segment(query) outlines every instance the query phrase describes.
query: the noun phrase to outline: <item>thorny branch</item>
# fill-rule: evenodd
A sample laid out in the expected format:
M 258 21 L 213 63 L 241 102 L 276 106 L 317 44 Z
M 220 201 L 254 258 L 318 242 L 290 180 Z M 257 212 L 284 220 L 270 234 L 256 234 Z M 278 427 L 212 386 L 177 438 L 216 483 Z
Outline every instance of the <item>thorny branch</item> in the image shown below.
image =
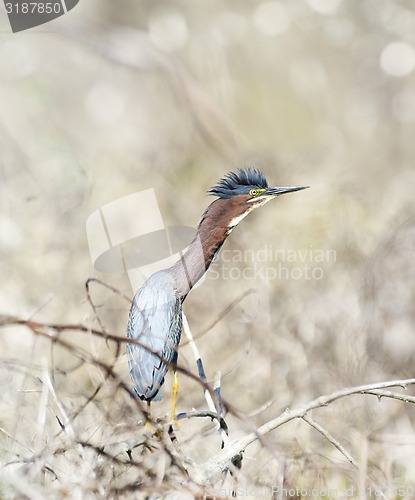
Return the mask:
M 317 430 L 331 442 L 347 459 L 354 467 L 359 468 L 358 464 L 348 451 L 332 436 L 308 415 L 313 410 L 326 407 L 337 400 L 354 395 L 373 395 L 380 399 L 386 397 L 409 403 L 415 403 L 415 397 L 386 389 L 400 387 L 404 389 L 411 385 L 415 385 L 415 378 L 395 380 L 345 388 L 317 398 L 312 401 L 294 409 L 288 409 L 279 416 L 256 429 L 250 419 L 235 409 L 225 400 L 221 398 L 221 402 L 226 410 L 238 418 L 252 430 L 241 438 L 229 442 L 226 447 L 214 455 L 202 464 L 198 464 L 187 458 L 182 457 L 181 463 L 185 468 L 190 477 L 195 483 L 207 485 L 213 484 L 223 477 L 223 473 L 232 468 L 233 461 L 244 452 L 248 446 L 258 440 L 265 445 L 263 437 L 294 419 L 302 419 Z M 130 387 L 117 375 L 112 366 L 93 356 L 83 349 L 63 338 L 62 333 L 66 331 L 76 331 L 93 334 L 107 340 L 121 344 L 127 341 L 138 342 L 79 324 L 49 324 L 0 315 L 0 326 L 22 325 L 28 328 L 36 335 L 46 338 L 68 350 L 82 361 L 98 367 L 122 389 L 131 397 Z M 211 386 L 199 377 L 183 367 L 178 366 L 177 370 L 197 382 L 215 398 L 215 393 Z M 187 413 L 185 417 L 206 417 L 214 419 L 219 419 L 216 407 L 214 411 L 192 411 Z M 65 430 L 79 415 L 96 394 L 96 389 L 81 409 L 71 416 L 64 416 L 65 424 L 61 431 Z M 173 462 L 178 463 L 178 458 L 165 442 L 161 441 L 161 445 Z M 145 411 L 141 403 L 137 398 L 133 398 L 139 412 L 144 415 Z M 96 448 L 102 456 L 106 456 L 103 449 Z M 92 447 L 78 440 L 85 447 Z M 219 416 L 222 425 L 226 425 L 222 421 Z
M 306 404 L 292 410 L 288 409 L 280 416 L 266 423 L 260 427 L 254 432 L 250 433 L 235 441 L 208 460 L 194 472 L 194 479 L 198 482 L 205 484 L 219 479 L 234 456 L 244 451 L 249 445 L 285 424 L 291 421 L 299 418 L 303 419 L 311 411 L 318 408 L 326 407 L 335 401 L 352 395 L 363 394 L 374 394 L 377 396 L 393 397 L 393 393 L 388 391 L 386 394 L 377 393 L 383 389 L 394 387 L 401 387 L 404 389 L 411 385 L 415 385 L 415 377 L 410 379 L 396 380 L 345 388 L 334 392 L 330 394 L 321 396 Z M 412 402 L 411 398 L 402 398 L 400 394 L 397 399 Z
M 359 464 L 346 449 L 342 446 L 338 440 L 333 437 L 330 433 L 314 420 L 307 415 L 305 415 L 301 418 L 316 430 L 328 440 L 332 445 L 338 449 L 355 468 L 359 469 Z

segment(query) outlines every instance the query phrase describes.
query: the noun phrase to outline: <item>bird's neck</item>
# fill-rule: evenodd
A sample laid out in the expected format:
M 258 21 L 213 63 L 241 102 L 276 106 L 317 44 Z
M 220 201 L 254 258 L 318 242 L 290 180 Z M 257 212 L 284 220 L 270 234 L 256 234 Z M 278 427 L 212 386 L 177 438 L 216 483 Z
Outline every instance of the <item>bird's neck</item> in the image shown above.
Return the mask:
M 197 231 L 196 236 L 189 246 L 187 250 L 180 259 L 172 268 L 179 296 L 184 300 L 193 287 L 207 271 L 215 256 L 231 231 L 233 229 L 225 225 L 221 225 L 217 215 L 219 206 L 215 206 L 215 211 L 210 208 L 217 202 L 213 202 L 203 215 Z

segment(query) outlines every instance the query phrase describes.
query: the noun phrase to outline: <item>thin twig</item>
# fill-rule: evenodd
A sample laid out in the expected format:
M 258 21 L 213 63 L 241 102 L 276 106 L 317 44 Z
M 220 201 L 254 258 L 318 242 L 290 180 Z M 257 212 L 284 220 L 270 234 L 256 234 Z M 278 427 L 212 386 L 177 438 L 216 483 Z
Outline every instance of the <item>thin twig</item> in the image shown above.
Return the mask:
M 229 439 L 226 425 L 226 428 L 221 425 L 222 415 L 222 406 L 218 397 L 215 402 L 212 396 L 205 386 L 204 390 L 204 394 L 209 410 L 216 413 L 218 417 L 216 421 L 215 426 L 222 440 L 222 448 L 229 443 Z M 183 312 L 183 329 L 194 354 L 200 378 L 206 383 L 206 376 L 201 357 L 193 337 L 185 314 Z M 216 390 L 214 390 L 214 394 L 217 395 Z
M 364 391 L 361 393 L 367 394 L 374 395 L 378 397 L 379 401 L 380 401 L 382 397 L 390 398 L 402 401 L 406 403 L 415 403 L 415 397 L 398 393 L 393 391 L 377 390 L 367 390 L 369 391 Z
M 75 439 L 75 432 L 70 419 L 62 403 L 59 399 L 54 388 L 48 371 L 46 365 L 43 374 L 43 381 L 47 389 L 52 396 L 60 412 L 62 417 L 63 429 L 71 439 Z
M 362 394 L 387 388 L 394 387 L 401 387 L 405 389 L 410 385 L 415 385 L 415 378 L 410 379 L 396 380 L 345 388 L 334 392 L 330 394 L 321 396 L 308 403 L 301 406 L 293 410 L 287 409 L 283 414 L 259 427 L 256 431 L 252 432 L 233 442 L 228 446 L 206 461 L 203 465 L 192 471 L 194 475 L 194 480 L 205 484 L 220 478 L 222 473 L 227 469 L 232 458 L 246 449 L 246 447 L 272 431 L 292 420 L 299 418 L 303 418 L 309 412 L 314 409 L 324 407 L 339 399 L 353 395 Z
M 360 467 L 358 463 L 348 451 L 326 430 L 323 427 L 310 417 L 305 415 L 301 418 L 326 438 L 333 446 L 339 450 L 341 454 L 343 454 L 348 461 L 357 469 Z
M 223 472 L 232 468 L 232 461 L 237 457 L 252 443 L 258 440 L 266 446 L 266 441 L 262 437 L 288 422 L 298 418 L 303 418 L 312 410 L 327 406 L 339 399 L 353 395 L 373 395 L 379 398 L 386 397 L 405 402 L 415 403 L 415 397 L 387 390 L 394 387 L 401 387 L 405 389 L 409 386 L 415 384 L 415 378 L 410 379 L 396 380 L 345 388 L 326 395 L 321 396 L 293 410 L 288 409 L 280 416 L 266 423 L 257 429 L 250 420 L 221 398 L 224 408 L 247 424 L 252 431 L 236 441 L 230 443 L 223 449 L 201 465 L 190 463 L 188 467 L 189 476 L 198 484 L 210 484 L 222 476 Z M 57 344 L 71 353 L 85 363 L 91 364 L 99 368 L 130 396 L 133 396 L 129 386 L 114 372 L 114 367 L 98 359 L 76 345 L 64 339 L 62 334 L 65 330 L 72 331 L 76 330 L 87 332 L 91 330 L 81 325 L 53 325 L 2 316 L 0 320 L 0 325 L 5 326 L 12 324 L 18 324 L 26 326 L 36 335 L 49 339 L 53 344 Z M 177 370 L 201 384 L 211 397 L 216 399 L 214 391 L 205 380 L 182 367 L 178 366 Z M 129 342 L 140 344 L 139 342 L 96 330 L 95 335 L 118 343 Z M 141 413 L 143 409 L 137 398 L 132 398 Z M 160 443 L 165 451 L 170 455 L 163 440 Z M 214 411 L 217 416 L 220 412 L 215 406 Z M 31 457 L 30 462 L 37 461 L 36 457 Z M 73 422 L 73 415 L 68 421 Z
M 250 295 L 258 291 L 252 287 L 244 292 L 234 300 L 224 309 L 218 315 L 208 326 L 196 333 L 195 338 L 197 340 L 204 336 L 207 333 L 218 323 L 233 309 L 245 298 Z
M 187 376 L 201 385 L 210 395 L 213 398 L 215 394 L 213 388 L 202 378 L 180 365 L 174 366 L 173 363 L 163 357 L 155 350 L 137 340 L 132 338 L 122 337 L 95 329 L 90 328 L 81 324 L 67 324 L 43 323 L 25 320 L 16 317 L 0 315 L 0 326 L 21 325 L 27 327 L 36 335 L 47 338 L 74 353 L 76 357 L 83 361 L 97 366 L 103 370 L 104 374 L 108 374 L 114 379 L 120 381 L 113 370 L 113 365 L 101 362 L 99 359 L 77 346 L 61 338 L 60 334 L 65 331 L 78 331 L 82 333 L 90 333 L 104 340 L 110 340 L 117 343 L 129 343 L 137 345 L 145 349 L 155 355 L 169 367 Z M 119 384 L 140 404 L 139 400 L 135 398 L 128 385 L 123 382 Z M 231 406 L 222 399 L 223 405 L 229 410 Z M 232 410 L 236 416 L 240 415 L 243 420 L 244 416 L 235 410 Z M 139 411 L 143 411 L 142 405 Z M 144 416 L 147 414 L 144 410 Z
M 129 305 L 131 305 L 132 301 L 128 296 L 123 293 L 118 289 L 107 283 L 97 278 L 88 278 L 85 284 L 87 290 L 89 293 L 89 284 L 92 283 L 97 283 L 123 298 L 124 300 L 128 302 Z
M 220 416 L 223 417 L 223 407 L 221 401 L 221 372 L 219 371 L 215 373 L 214 382 L 214 390 L 218 403 Z
M 270 407 L 275 403 L 275 399 L 270 399 L 254 410 L 253 410 L 247 415 L 249 419 L 261 413 Z
M 204 369 L 203 363 L 199 352 L 195 342 L 194 341 L 187 318 L 183 312 L 183 329 L 186 336 L 193 352 L 198 370 L 199 375 L 201 379 L 205 382 L 207 381 L 206 375 Z M 216 411 L 219 415 L 220 413 L 209 391 L 205 387 L 204 392 L 205 398 L 209 409 L 213 412 Z

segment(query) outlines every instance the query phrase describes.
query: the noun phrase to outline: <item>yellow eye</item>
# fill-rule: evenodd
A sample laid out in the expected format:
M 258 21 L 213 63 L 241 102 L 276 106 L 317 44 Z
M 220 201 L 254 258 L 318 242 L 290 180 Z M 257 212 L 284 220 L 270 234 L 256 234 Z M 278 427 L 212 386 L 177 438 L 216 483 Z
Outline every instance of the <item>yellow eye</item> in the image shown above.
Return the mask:
M 249 191 L 249 193 L 252 197 L 256 197 L 263 193 L 266 190 L 264 189 L 253 189 Z

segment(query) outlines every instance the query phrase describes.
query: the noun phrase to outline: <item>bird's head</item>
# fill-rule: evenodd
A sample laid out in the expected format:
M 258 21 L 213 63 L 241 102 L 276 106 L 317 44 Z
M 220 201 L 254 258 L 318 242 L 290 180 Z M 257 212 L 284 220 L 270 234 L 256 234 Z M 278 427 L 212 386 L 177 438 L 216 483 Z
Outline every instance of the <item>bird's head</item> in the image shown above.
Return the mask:
M 227 226 L 231 229 L 237 225 L 244 217 L 254 209 L 283 194 L 301 190 L 310 186 L 269 187 L 263 172 L 255 168 L 250 167 L 242 169 L 238 169 L 237 172 L 230 172 L 214 186 L 208 192 L 209 195 L 217 196 L 220 198 L 215 202 L 221 204 L 220 211 L 221 215 L 227 219 Z

